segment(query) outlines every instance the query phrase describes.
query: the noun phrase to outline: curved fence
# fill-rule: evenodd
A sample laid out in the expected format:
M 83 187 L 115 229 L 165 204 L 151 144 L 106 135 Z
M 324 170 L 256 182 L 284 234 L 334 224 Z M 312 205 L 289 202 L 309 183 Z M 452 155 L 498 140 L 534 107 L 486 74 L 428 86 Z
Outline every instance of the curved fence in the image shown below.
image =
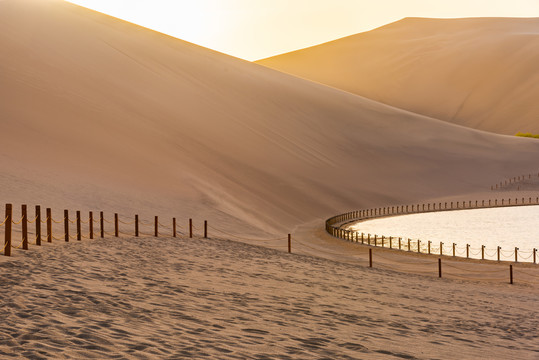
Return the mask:
M 522 261 L 537 263 L 537 249 L 519 250 L 518 246 L 513 249 L 503 249 L 499 246 L 495 249 L 487 249 L 484 245 L 479 248 L 471 248 L 469 244 L 464 247 L 459 247 L 454 243 L 448 246 L 442 242 L 434 244 L 430 241 L 397 237 L 388 237 L 375 234 L 367 234 L 346 229 L 347 224 L 382 217 L 432 212 L 501 207 L 539 205 L 539 197 L 529 198 L 521 198 L 486 200 L 445 202 L 396 206 L 367 209 L 349 212 L 332 217 L 326 220 L 326 231 L 332 236 L 352 242 L 379 247 L 422 254 L 470 258 L 474 257 L 482 260 L 511 261 L 517 262 Z
M 536 177 L 534 172 L 534 174 L 523 175 L 503 180 L 498 183 L 491 185 L 490 190 L 496 190 L 510 188 L 514 189 L 516 186 L 516 190 L 519 191 L 522 184 L 523 185 L 524 185 L 526 180 L 530 181 L 533 178 L 539 178 L 539 174 L 538 172 Z

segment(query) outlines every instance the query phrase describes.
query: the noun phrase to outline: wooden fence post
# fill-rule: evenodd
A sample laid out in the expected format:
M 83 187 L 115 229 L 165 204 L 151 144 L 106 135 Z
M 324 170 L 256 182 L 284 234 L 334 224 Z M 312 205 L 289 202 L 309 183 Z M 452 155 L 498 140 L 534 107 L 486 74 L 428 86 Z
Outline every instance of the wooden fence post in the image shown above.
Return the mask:
M 536 264 L 536 258 L 537 248 L 534 248 L 533 251 L 533 263 Z
M 65 242 L 69 242 L 69 215 L 68 210 L 64 210 L 64 226 L 65 238 Z
M 23 205 L 21 206 L 22 218 L 21 222 L 22 228 L 22 246 L 23 250 L 28 250 L 28 230 L 27 228 L 28 224 L 27 209 L 27 205 Z
M 192 238 L 193 236 L 193 229 L 192 220 L 190 217 L 189 222 L 189 237 Z
M 101 238 L 104 238 L 104 215 L 103 211 L 100 211 L 100 232 Z
M 438 268 L 439 278 L 442 278 L 442 261 L 440 257 L 438 260 Z
M 514 265 L 510 264 L 510 284 L 513 284 L 513 266 Z
M 518 262 L 518 252 L 519 248 L 517 247 L 515 247 L 515 263 Z
M 420 244 L 420 239 L 418 239 L 417 242 L 418 249 L 418 253 L 422 252 L 421 251 Z
M 139 215 L 137 215 L 139 214 L 135 215 L 135 237 L 138 237 L 139 235 Z
M 173 217 L 173 237 L 177 237 L 176 224 L 176 219 L 177 218 Z
M 4 255 L 7 256 L 11 256 L 11 246 L 12 224 L 12 204 L 6 204 L 5 215 L 6 213 L 5 220 L 5 236 Z
M 370 268 L 374 267 L 371 265 L 373 265 L 372 254 L 372 248 L 369 248 L 369 266 Z
M 428 253 L 430 256 L 431 252 L 431 242 L 429 239 L 428 244 Z
M 440 255 L 443 255 L 443 247 L 444 243 L 442 242 L 440 242 Z
M 482 260 L 484 260 L 485 248 L 485 246 L 483 245 L 481 246 Z
M 52 243 L 52 212 L 51 208 L 46 208 L 46 214 L 47 220 L 46 218 L 47 226 L 47 242 Z
M 77 239 L 79 242 L 82 238 L 81 229 L 81 215 L 80 211 L 77 211 L 76 213 L 77 235 Z
M 207 220 L 205 220 L 204 223 L 204 238 L 207 238 Z
M 36 220 L 36 244 L 37 246 L 41 246 L 41 215 L 40 206 L 38 205 L 35 206 Z
M 288 253 L 291 253 L 291 234 L 288 234 Z
M 154 221 L 154 236 L 157 237 L 158 237 L 158 216 L 155 216 Z
M 118 237 L 119 235 L 119 226 L 118 215 L 116 212 L 114 215 L 115 234 L 115 237 Z
M 91 211 L 89 211 L 89 239 L 93 239 L 94 235 L 93 226 L 93 212 Z
M 497 260 L 499 263 L 500 259 L 500 254 L 501 248 L 499 245 L 497 248 Z

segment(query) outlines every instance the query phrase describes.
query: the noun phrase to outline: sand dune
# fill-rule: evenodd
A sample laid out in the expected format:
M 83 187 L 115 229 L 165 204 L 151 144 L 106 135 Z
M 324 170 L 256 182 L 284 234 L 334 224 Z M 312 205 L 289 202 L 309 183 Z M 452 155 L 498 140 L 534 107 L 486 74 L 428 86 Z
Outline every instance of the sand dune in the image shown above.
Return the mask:
M 407 110 L 470 127 L 498 133 L 513 135 L 519 131 L 539 132 L 539 101 L 539 18 L 493 18 L 437 19 L 407 18 L 372 31 L 351 36 L 317 46 L 262 60 L 257 63 L 338 88 Z
M 0 3 L 0 98 L 2 111 L 0 196 L 5 202 L 36 204 L 61 208 L 115 211 L 130 217 L 133 213 L 202 218 L 247 232 L 258 230 L 282 234 L 302 223 L 363 206 L 389 204 L 486 189 L 495 181 L 519 173 L 534 171 L 539 142 L 531 139 L 515 139 L 474 131 L 406 112 L 206 49 L 58 0 L 8 0 Z

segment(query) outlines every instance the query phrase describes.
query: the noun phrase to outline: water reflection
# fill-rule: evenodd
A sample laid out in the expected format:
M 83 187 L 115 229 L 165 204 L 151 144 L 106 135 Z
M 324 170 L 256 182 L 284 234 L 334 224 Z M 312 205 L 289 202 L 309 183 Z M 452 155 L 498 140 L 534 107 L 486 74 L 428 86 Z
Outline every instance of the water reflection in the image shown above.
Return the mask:
M 453 243 L 455 243 L 455 254 L 459 256 L 497 260 L 498 254 L 497 248 L 501 246 L 500 255 L 501 260 L 515 260 L 515 247 L 518 248 L 518 261 L 533 262 L 533 249 L 539 247 L 539 206 L 518 206 L 509 207 L 449 211 L 397 216 L 370 220 L 354 224 L 349 229 L 365 234 L 365 243 L 369 234 L 377 234 L 377 244 L 381 244 L 380 236 L 384 236 L 385 246 L 398 247 L 399 236 L 402 250 L 408 250 L 409 238 L 413 239 L 410 243 L 411 251 L 417 251 L 417 239 L 420 239 L 421 252 L 428 252 L 429 240 L 432 253 L 440 254 L 440 243 L 443 243 L 442 248 L 443 255 L 453 255 Z M 371 242 L 374 242 L 374 235 L 371 235 Z

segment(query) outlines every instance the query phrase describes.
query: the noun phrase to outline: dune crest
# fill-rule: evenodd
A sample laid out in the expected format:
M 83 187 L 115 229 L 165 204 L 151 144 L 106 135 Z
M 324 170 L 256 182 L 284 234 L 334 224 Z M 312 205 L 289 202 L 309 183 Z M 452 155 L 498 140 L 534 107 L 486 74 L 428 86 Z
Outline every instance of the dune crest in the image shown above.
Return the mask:
M 465 126 L 503 134 L 513 135 L 519 131 L 538 132 L 539 98 L 539 18 L 480 18 L 446 19 L 407 18 L 380 28 L 305 49 L 261 60 L 257 63 L 354 93 L 397 107 Z

